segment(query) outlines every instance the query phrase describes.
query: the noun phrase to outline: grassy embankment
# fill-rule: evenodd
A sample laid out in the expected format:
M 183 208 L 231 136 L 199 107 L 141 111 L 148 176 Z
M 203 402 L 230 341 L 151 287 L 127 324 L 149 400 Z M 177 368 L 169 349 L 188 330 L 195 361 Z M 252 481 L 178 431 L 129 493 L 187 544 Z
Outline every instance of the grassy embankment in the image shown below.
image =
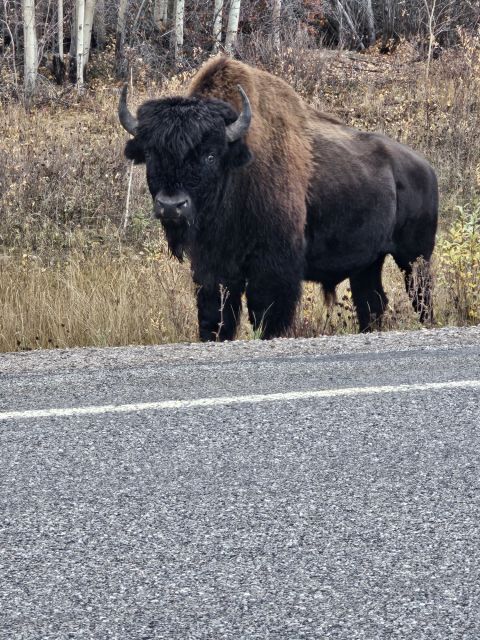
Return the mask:
M 130 169 L 121 155 L 126 136 L 116 120 L 116 87 L 98 80 L 80 101 L 74 94 L 44 104 L 27 113 L 16 103 L 4 103 L 1 115 L 0 158 L 0 351 L 59 346 L 146 344 L 197 339 L 196 312 L 188 265 L 180 265 L 169 257 L 160 229 L 149 220 L 150 204 L 142 166 L 133 170 L 128 226 L 123 232 Z M 463 324 L 480 322 L 480 42 L 466 38 L 463 46 L 434 62 L 427 79 L 425 62 L 411 62 L 414 53 L 405 44 L 395 56 L 387 57 L 371 53 L 366 56 L 286 51 L 268 67 L 286 79 L 312 104 L 338 115 L 347 122 L 364 129 L 382 131 L 422 151 L 438 170 L 442 195 L 440 235 L 434 265 L 436 281 L 435 303 L 437 324 Z M 328 310 L 316 285 L 306 284 L 294 335 L 307 336 L 356 330 L 349 292 L 345 284 L 339 289 L 339 304 Z M 404 293 L 402 276 L 390 261 L 383 274 L 390 301 L 385 327 L 404 329 L 419 326 Z M 132 106 L 161 91 L 154 84 L 145 84 L 134 89 Z M 177 92 L 184 78 L 174 78 L 161 89 L 165 93 Z M 244 321 L 240 337 L 252 336 Z

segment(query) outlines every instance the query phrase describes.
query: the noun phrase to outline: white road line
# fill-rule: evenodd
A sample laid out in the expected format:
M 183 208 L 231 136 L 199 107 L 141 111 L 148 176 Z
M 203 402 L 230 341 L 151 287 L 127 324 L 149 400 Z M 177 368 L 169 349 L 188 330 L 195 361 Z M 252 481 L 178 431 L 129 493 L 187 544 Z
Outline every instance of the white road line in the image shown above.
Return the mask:
M 480 389 L 480 380 L 462 380 L 456 381 L 416 384 L 405 384 L 393 386 L 382 386 L 356 387 L 254 395 L 213 397 L 187 400 L 175 400 L 132 404 L 89 406 L 32 410 L 0 412 L 0 421 L 39 418 L 79 416 L 120 413 L 134 413 L 139 412 L 177 409 L 200 408 L 241 404 L 254 404 L 268 402 L 285 402 L 301 400 L 322 399 L 353 396 L 430 391 L 439 391 L 453 389 Z

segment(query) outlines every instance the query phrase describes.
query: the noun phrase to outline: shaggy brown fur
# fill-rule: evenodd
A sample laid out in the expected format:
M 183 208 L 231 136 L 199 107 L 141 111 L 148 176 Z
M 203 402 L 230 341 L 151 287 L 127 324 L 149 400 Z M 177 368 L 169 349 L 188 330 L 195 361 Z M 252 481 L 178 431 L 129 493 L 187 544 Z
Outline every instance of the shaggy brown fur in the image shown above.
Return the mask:
M 288 212 L 297 233 L 303 235 L 306 219 L 306 198 L 312 170 L 312 138 L 309 122 L 313 112 L 286 82 L 268 73 L 223 56 L 218 56 L 206 63 L 193 78 L 188 91 L 189 96 L 213 97 L 229 102 L 238 112 L 242 109 L 237 85 L 241 85 L 248 96 L 252 110 L 252 121 L 245 141 L 254 156 L 254 162 L 247 170 L 254 194 L 270 203 L 279 202 L 279 209 L 269 209 L 267 213 L 276 214 L 280 210 Z

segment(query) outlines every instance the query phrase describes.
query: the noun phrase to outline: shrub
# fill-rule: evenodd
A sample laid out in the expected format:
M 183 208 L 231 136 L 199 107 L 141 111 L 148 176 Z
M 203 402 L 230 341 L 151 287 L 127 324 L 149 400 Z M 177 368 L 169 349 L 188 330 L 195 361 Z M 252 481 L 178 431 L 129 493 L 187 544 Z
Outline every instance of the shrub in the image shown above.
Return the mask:
M 480 319 L 480 197 L 477 197 L 471 204 L 456 207 L 459 214 L 444 236 L 440 238 L 437 248 L 439 260 L 439 270 L 438 281 L 447 288 L 451 302 L 455 308 L 450 311 L 455 312 L 455 320 L 467 323 L 478 323 Z

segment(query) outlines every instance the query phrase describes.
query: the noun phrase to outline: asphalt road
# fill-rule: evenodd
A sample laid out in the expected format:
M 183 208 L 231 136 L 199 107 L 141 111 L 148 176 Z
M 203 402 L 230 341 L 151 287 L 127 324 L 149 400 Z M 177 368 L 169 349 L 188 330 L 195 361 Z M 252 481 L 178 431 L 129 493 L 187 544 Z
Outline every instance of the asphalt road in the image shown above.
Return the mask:
M 386 639 L 479 640 L 480 632 L 480 328 L 299 340 L 142 348 L 34 352 L 0 356 L 0 638 L 4 640 L 117 639 L 121 640 Z

